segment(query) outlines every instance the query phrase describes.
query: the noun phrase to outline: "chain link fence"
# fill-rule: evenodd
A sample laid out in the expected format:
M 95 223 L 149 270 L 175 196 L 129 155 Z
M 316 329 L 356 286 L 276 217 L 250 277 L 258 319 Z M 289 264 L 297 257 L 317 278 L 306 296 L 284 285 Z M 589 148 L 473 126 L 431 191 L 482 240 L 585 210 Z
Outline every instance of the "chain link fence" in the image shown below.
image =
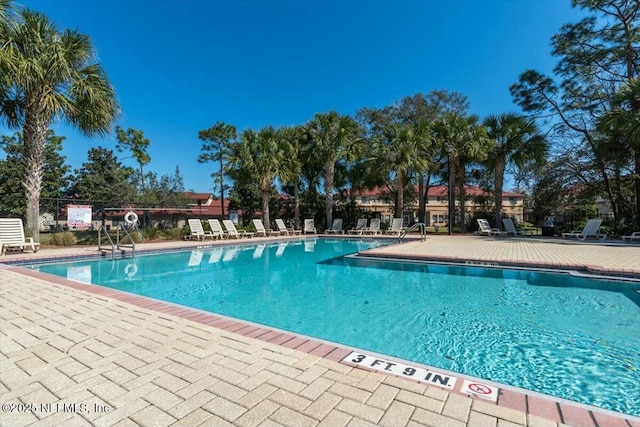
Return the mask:
M 138 225 L 140 229 L 154 228 L 159 229 L 169 229 L 183 227 L 187 219 L 198 215 L 198 208 L 184 208 L 148 206 L 140 206 L 133 203 L 123 201 L 118 204 L 111 202 L 99 200 L 71 198 L 41 198 L 39 222 L 41 232 L 52 232 L 72 230 L 86 230 L 98 229 L 103 222 L 108 229 L 125 224 L 124 216 L 131 211 L 135 212 L 138 217 Z M 69 220 L 69 206 L 83 206 L 91 208 L 91 214 L 90 225 L 79 227 L 73 225 Z

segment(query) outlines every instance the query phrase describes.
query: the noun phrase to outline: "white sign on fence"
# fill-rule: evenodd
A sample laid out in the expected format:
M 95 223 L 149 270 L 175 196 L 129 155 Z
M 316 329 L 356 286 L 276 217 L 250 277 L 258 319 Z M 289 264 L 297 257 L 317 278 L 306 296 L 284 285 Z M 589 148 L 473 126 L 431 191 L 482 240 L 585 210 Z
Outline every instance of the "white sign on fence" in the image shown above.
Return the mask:
M 91 227 L 92 211 L 92 206 L 82 205 L 67 205 L 67 214 L 68 218 L 67 222 L 69 228 L 87 227 Z

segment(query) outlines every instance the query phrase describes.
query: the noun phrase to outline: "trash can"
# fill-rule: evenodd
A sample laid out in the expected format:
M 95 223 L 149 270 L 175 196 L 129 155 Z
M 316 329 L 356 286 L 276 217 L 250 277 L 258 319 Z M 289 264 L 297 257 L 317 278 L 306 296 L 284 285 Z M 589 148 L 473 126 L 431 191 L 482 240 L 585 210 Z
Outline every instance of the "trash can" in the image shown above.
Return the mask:
M 549 236 L 553 237 L 555 234 L 554 224 L 553 220 L 549 217 L 548 216 L 542 226 L 542 236 Z

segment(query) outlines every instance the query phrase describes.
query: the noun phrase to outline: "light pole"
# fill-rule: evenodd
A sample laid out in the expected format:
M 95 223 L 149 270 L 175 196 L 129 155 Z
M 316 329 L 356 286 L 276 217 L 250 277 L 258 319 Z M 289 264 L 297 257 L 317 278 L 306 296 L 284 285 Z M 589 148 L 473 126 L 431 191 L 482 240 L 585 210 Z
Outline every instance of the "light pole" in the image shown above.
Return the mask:
M 451 144 L 447 144 L 446 149 L 447 153 L 448 167 L 448 218 L 448 234 L 452 236 L 452 232 L 454 220 L 454 211 L 455 207 L 454 194 L 454 175 L 452 165 L 452 157 L 453 147 Z

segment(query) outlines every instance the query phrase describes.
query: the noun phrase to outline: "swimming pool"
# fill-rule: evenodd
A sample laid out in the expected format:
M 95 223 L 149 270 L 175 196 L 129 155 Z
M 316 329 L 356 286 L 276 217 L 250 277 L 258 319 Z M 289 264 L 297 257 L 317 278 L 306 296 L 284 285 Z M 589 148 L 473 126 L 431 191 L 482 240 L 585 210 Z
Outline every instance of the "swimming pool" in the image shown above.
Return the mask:
M 638 416 L 640 412 L 640 285 L 593 280 L 543 272 L 392 262 L 346 258 L 342 255 L 385 243 L 369 241 L 315 239 L 289 243 L 215 248 L 144 256 L 116 261 L 98 260 L 35 266 L 39 270 L 84 282 L 93 283 L 255 322 L 413 361 Z

